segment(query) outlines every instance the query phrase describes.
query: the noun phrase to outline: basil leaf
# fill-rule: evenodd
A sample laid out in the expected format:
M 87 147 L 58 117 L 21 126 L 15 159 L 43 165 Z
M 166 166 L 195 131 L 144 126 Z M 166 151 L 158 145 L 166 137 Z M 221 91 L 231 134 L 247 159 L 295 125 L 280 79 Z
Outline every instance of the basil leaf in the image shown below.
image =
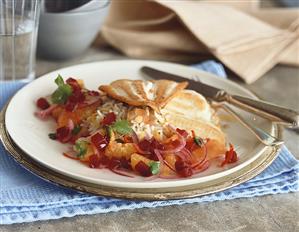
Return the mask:
M 203 144 L 203 140 L 202 139 L 198 137 L 194 137 L 194 141 L 197 145 L 201 147 Z
M 55 104 L 63 104 L 67 101 L 68 97 L 72 94 L 72 89 L 70 85 L 64 83 L 64 81 L 60 75 L 57 75 L 59 76 L 55 79 L 55 83 L 59 86 L 58 87 L 51 96 L 51 101 Z
M 121 121 L 116 121 L 111 127 L 111 129 L 122 135 L 129 134 L 132 132 L 132 128 L 130 126 L 128 121 L 126 120 L 119 120 Z
M 81 130 L 81 126 L 80 125 L 77 125 L 73 128 L 72 133 L 73 135 L 77 135 L 80 131 Z
M 77 157 L 81 157 L 85 155 L 87 151 L 87 142 L 85 141 L 77 141 L 74 146 L 74 149 L 77 153 Z
M 61 86 L 65 84 L 63 79 L 61 75 L 59 74 L 55 80 L 55 83 L 59 86 Z
M 155 175 L 159 173 L 160 171 L 160 162 L 150 162 L 149 165 L 150 169 L 152 174 Z

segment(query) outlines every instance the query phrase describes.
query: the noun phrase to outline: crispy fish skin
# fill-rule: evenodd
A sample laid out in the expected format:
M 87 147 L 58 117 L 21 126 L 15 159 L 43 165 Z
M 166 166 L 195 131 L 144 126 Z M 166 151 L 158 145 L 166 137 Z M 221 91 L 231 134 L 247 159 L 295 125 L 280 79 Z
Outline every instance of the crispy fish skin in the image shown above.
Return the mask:
M 173 113 L 184 116 L 190 118 L 194 120 L 198 119 L 210 122 L 212 120 L 213 112 L 209 104 L 203 96 L 196 92 L 192 90 L 182 90 L 173 98 L 169 101 L 161 111 L 163 113 L 169 113 L 167 114 Z
M 163 107 L 179 92 L 187 87 L 188 82 L 184 82 L 178 83 L 173 81 L 165 80 L 150 81 L 134 80 L 123 79 L 112 82 L 110 85 L 101 85 L 98 89 L 104 92 L 110 97 L 115 99 L 126 103 L 132 106 L 149 106 L 155 110 L 158 110 Z

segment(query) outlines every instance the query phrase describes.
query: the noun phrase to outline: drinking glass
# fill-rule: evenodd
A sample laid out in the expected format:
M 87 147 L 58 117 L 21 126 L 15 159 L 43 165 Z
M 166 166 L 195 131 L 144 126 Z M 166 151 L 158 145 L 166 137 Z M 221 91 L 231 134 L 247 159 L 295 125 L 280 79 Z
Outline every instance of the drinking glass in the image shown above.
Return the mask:
M 0 0 L 0 81 L 16 80 L 29 81 L 35 78 L 35 67 L 36 51 L 37 35 L 40 7 L 40 0 Z

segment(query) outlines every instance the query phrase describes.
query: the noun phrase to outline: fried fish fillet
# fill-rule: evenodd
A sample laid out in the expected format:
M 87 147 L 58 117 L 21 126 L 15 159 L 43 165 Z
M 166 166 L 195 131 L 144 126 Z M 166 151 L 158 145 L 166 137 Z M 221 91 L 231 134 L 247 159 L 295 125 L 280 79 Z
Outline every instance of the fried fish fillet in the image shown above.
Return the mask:
M 215 120 L 216 122 L 216 118 L 212 117 L 214 116 L 214 112 L 204 97 L 198 93 L 192 90 L 183 90 L 176 94 L 176 96 L 169 101 L 161 111 L 165 113 L 171 113 L 183 116 L 189 118 L 193 120 L 200 120 L 208 122 Z
M 165 80 L 150 81 L 121 79 L 113 82 L 109 85 L 101 85 L 98 89 L 104 92 L 110 97 L 115 99 L 126 103 L 132 106 L 149 106 L 155 110 L 157 110 L 164 106 L 179 92 L 185 88 L 188 84 L 187 82 L 183 82 L 179 83 L 173 81 Z
M 165 116 L 168 122 L 172 125 L 177 128 L 183 129 L 189 132 L 193 130 L 196 135 L 204 139 L 209 138 L 212 142 L 213 146 L 213 150 L 214 151 L 210 150 L 210 156 L 215 157 L 221 153 L 225 152 L 226 148 L 226 140 L 225 135 L 221 129 L 219 125 L 219 120 L 213 109 L 203 96 L 196 92 L 191 90 L 182 90 L 173 98 L 169 101 L 161 111 Z

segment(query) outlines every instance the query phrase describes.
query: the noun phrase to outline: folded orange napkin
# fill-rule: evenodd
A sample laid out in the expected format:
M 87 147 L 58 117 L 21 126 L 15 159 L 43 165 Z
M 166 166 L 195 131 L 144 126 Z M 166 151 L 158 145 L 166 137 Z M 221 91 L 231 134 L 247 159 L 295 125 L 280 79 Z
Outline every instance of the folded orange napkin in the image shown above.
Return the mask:
M 235 1 L 195 1 L 191 0 L 177 1 L 156 0 L 152 1 L 115 1 L 111 3 L 109 15 L 102 29 L 102 34 L 107 42 L 127 55 L 133 57 L 186 62 L 198 61 L 212 55 L 218 59 L 247 83 L 252 83 L 279 62 L 297 64 L 296 41 L 298 41 L 298 11 L 294 11 L 291 16 L 281 24 L 278 19 L 272 26 L 270 23 L 272 18 L 269 12 L 259 10 L 257 6 L 258 0 L 244 1 L 244 5 Z M 286 14 L 281 11 L 276 14 Z

